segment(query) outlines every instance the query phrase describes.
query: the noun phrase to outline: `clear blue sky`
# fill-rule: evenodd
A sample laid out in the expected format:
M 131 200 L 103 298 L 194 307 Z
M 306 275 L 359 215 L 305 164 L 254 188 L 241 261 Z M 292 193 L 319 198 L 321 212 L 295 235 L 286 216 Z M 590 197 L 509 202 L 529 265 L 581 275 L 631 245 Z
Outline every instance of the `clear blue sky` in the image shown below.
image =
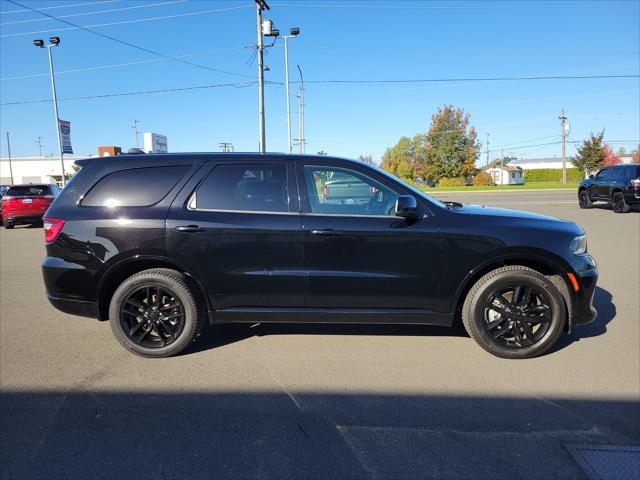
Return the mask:
M 302 34 L 290 43 L 291 80 L 299 79 L 295 65 L 301 65 L 305 80 L 410 79 L 548 75 L 637 75 L 639 71 L 640 10 L 638 1 L 529 2 L 525 1 L 466 2 L 271 0 L 268 14 L 282 33 L 297 25 Z M 79 25 L 114 24 L 90 27 L 101 33 L 171 56 L 207 52 L 184 60 L 240 75 L 230 75 L 166 60 L 135 49 L 69 26 L 32 12 L 14 12 L 22 8 L 1 0 L 0 81 L 2 103 L 51 98 L 46 51 L 32 47 L 31 40 L 58 34 L 63 42 L 54 51 L 59 98 L 166 89 L 255 80 L 257 67 L 250 48 L 242 47 L 256 43 L 254 1 L 171 1 L 16 0 Z M 505 152 L 532 157 L 560 155 L 560 145 L 537 145 L 560 140 L 559 111 L 564 106 L 571 125 L 571 139 L 581 140 L 590 132 L 605 128 L 608 141 L 626 141 L 628 152 L 639 139 L 640 79 L 605 79 L 490 82 L 448 82 L 432 84 L 306 84 L 306 121 L 307 153 L 322 150 L 347 157 L 371 153 L 376 160 L 402 136 L 427 130 L 432 113 L 440 106 L 449 103 L 467 110 L 483 144 L 489 132 L 491 148 L 505 146 Z M 76 154 L 96 153 L 97 145 L 119 145 L 126 149 L 133 145 L 132 120 L 138 119 L 142 130 L 167 134 L 170 151 L 219 151 L 218 142 L 231 141 L 237 151 L 257 151 L 257 86 L 243 88 L 227 87 L 82 100 L 60 100 L 60 118 L 72 121 L 72 141 Z M 1 106 L 2 156 L 7 155 L 3 131 L 12 130 L 12 154 L 18 156 L 37 154 L 36 136 L 42 136 L 46 154 L 57 151 L 51 102 Z M 266 86 L 267 150 L 287 151 L 284 87 L 270 84 Z M 283 47 L 277 46 L 268 50 L 266 80 L 281 82 L 284 78 Z M 292 136 L 297 137 L 297 103 L 292 86 Z M 68 73 L 64 71 L 132 62 L 146 63 Z M 199 14 L 154 20 L 148 19 L 189 13 Z

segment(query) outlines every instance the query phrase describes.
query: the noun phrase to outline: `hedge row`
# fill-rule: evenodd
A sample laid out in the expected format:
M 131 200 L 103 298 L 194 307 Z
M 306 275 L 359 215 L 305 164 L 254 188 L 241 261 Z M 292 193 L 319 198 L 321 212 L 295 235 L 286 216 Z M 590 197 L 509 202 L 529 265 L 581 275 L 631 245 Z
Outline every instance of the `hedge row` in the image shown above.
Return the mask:
M 437 186 L 442 187 L 465 186 L 465 179 L 462 177 L 458 177 L 454 178 L 442 178 L 438 181 Z
M 526 183 L 535 182 L 560 182 L 562 178 L 562 169 L 552 169 L 532 169 L 524 170 L 524 178 Z M 579 183 L 584 177 L 583 172 L 577 168 L 567 168 L 567 182 L 574 183 Z

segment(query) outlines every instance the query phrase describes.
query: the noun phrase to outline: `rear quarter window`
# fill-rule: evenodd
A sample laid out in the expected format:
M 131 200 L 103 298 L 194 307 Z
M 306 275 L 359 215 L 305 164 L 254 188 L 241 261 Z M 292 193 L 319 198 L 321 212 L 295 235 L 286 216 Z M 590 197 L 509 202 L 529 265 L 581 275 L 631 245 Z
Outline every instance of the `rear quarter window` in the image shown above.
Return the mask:
M 112 173 L 102 178 L 87 192 L 81 202 L 82 206 L 101 207 L 139 207 L 153 205 L 163 199 L 169 192 L 183 177 L 189 169 L 188 164 L 175 166 L 142 168 L 123 170 Z

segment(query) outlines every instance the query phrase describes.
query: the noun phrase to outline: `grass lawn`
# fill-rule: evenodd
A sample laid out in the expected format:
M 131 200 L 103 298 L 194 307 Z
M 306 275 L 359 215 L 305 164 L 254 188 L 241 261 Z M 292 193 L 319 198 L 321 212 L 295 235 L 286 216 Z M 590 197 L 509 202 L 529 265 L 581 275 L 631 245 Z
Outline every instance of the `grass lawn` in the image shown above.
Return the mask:
M 558 182 L 530 182 L 523 185 L 509 185 L 487 186 L 477 186 L 441 187 L 421 187 L 421 189 L 427 193 L 433 192 L 446 191 L 487 191 L 510 190 L 520 190 L 543 189 L 577 189 L 579 183 L 572 183 L 562 184 Z

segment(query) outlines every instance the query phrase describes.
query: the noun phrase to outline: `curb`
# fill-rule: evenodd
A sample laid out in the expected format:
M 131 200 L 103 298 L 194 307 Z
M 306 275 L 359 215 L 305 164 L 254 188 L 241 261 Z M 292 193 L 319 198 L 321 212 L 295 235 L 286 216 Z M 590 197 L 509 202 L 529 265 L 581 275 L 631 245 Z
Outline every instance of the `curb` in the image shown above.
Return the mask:
M 489 190 L 453 190 L 455 191 L 437 190 L 432 191 L 426 190 L 420 190 L 425 193 L 430 194 L 454 194 L 463 193 L 467 194 L 476 193 L 502 193 L 517 192 L 521 193 L 532 192 L 574 192 L 574 188 L 561 188 L 559 189 L 511 189 Z

